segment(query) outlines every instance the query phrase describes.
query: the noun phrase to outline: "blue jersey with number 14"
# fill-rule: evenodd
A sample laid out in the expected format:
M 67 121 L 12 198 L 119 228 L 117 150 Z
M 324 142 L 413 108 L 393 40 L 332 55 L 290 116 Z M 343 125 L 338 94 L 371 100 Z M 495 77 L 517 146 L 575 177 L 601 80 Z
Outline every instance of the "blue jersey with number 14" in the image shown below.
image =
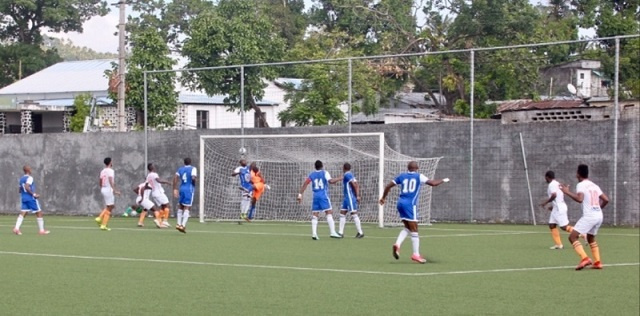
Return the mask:
M 421 185 L 426 183 L 429 179 L 425 175 L 415 172 L 407 172 L 399 175 L 395 178 L 393 182 L 400 187 L 400 193 L 399 197 L 398 204 L 412 205 L 413 206 L 417 205 L 420 189 Z
M 314 197 L 324 197 L 328 198 L 329 194 L 329 181 L 331 177 L 327 171 L 323 170 L 317 170 L 310 173 L 308 177 L 311 184 Z

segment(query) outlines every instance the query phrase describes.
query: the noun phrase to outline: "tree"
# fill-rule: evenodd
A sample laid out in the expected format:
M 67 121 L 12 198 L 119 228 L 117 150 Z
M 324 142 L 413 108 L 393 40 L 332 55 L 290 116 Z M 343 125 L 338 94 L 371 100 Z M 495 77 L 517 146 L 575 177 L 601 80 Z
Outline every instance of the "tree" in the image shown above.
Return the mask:
M 271 21 L 263 15 L 253 1 L 247 0 L 221 0 L 215 9 L 202 11 L 193 21 L 188 32 L 189 37 L 185 42 L 182 55 L 189 59 L 187 67 L 191 68 L 215 66 L 224 66 L 281 61 L 284 53 L 285 41 L 279 37 Z M 220 94 L 225 94 L 225 102 L 231 111 L 240 110 L 241 83 L 240 68 L 229 68 L 196 72 L 191 72 L 184 74 L 185 81 L 193 88 L 202 89 L 209 95 Z M 244 110 L 253 109 L 259 118 L 263 117 L 261 109 L 255 103 L 263 98 L 266 84 L 263 80 L 274 80 L 279 70 L 273 67 L 246 67 L 244 73 L 245 98 L 247 105 Z M 268 126 L 266 119 L 256 123 L 260 126 Z
M 56 50 L 43 50 L 40 46 L 20 43 L 12 43 L 4 46 L 0 45 L 0 59 L 2 62 L 0 65 L 0 87 L 6 86 L 32 74 L 42 69 L 61 61 Z
M 126 104 L 136 109 L 140 114 L 144 109 L 144 71 L 157 70 L 170 70 L 176 62 L 169 57 L 169 49 L 164 37 L 155 29 L 149 28 L 131 34 L 131 43 L 132 49 L 128 64 L 128 70 L 126 76 L 127 93 Z M 148 126 L 156 128 L 171 127 L 175 125 L 175 116 L 178 104 L 178 95 L 175 89 L 176 76 L 174 72 L 147 74 L 147 82 L 148 88 L 147 93 L 148 107 L 147 112 Z M 117 72 L 117 65 L 114 62 L 112 71 L 107 71 L 106 75 L 110 77 Z M 115 101 L 116 95 L 112 93 L 111 98 Z
M 70 121 L 70 128 L 69 126 L 71 132 L 83 132 L 86 118 L 90 115 L 90 103 L 92 99 L 91 95 L 86 94 L 82 94 L 74 97 L 73 110 L 73 115 Z
M 73 31 L 82 32 L 82 26 L 85 21 L 96 15 L 103 16 L 108 13 L 107 5 L 106 1 L 96 0 L 0 0 L 0 39 L 4 40 L 16 41 L 25 44 L 38 44 L 42 43 L 41 29 L 46 28 L 54 32 L 69 32 Z
M 174 0 L 170 1 L 160 0 L 137 0 L 132 2 L 132 9 L 139 14 L 135 16 L 129 16 L 127 27 L 128 31 L 132 33 L 149 28 L 157 29 L 160 34 L 164 37 L 172 52 L 180 52 L 184 39 L 181 35 L 187 33 L 192 20 L 199 12 L 213 8 L 212 2 L 204 0 Z
M 263 12 L 270 20 L 279 36 L 286 40 L 286 45 L 288 49 L 293 48 L 295 44 L 302 40 L 308 25 L 309 25 L 309 19 L 305 11 L 305 4 L 303 0 L 259 0 L 257 5 L 260 5 Z

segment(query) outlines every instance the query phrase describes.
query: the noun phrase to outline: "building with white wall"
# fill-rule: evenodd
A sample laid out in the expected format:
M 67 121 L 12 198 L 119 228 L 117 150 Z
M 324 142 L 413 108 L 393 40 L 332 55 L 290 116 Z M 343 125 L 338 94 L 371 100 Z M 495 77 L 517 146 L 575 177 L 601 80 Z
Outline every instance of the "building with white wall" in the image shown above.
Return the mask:
M 79 95 L 88 94 L 92 96 L 96 115 L 92 121 L 95 130 L 108 131 L 116 131 L 117 110 L 108 93 L 109 81 L 104 71 L 112 69 L 113 59 L 63 62 L 53 65 L 19 81 L 0 89 L 0 133 L 23 133 L 68 132 L 70 119 L 72 115 L 74 98 Z M 231 113 L 225 103 L 226 96 L 222 95 L 209 96 L 201 91 L 193 91 L 178 86 L 178 106 L 175 129 L 196 129 L 237 128 L 241 127 L 241 115 L 236 111 Z M 272 82 L 265 81 L 266 85 L 264 98 L 256 103 L 263 113 L 264 118 L 270 127 L 282 126 L 278 118 L 279 113 L 289 107 L 285 99 L 286 92 L 282 84 L 294 82 L 299 84 L 299 80 L 282 78 Z M 244 127 L 249 128 L 258 127 L 255 111 L 249 109 L 244 116 Z M 127 108 L 127 124 L 131 129 L 136 123 L 136 112 L 131 108 Z

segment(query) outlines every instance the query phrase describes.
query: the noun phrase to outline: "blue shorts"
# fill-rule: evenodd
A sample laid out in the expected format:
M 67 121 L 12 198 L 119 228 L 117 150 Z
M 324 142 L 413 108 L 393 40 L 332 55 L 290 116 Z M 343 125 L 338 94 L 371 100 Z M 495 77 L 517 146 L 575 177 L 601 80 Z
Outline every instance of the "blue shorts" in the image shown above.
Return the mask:
M 398 202 L 397 206 L 399 215 L 402 220 L 411 221 L 418 221 L 418 213 L 416 204 L 404 202 Z
M 328 197 L 313 197 L 312 208 L 312 212 L 323 212 L 327 210 L 332 210 L 331 202 L 330 201 Z
M 346 196 L 343 201 L 341 210 L 345 210 L 351 212 L 357 212 L 359 208 L 357 200 L 353 197 L 352 197 Z
M 22 201 L 21 209 L 22 211 L 31 212 L 33 213 L 41 211 L 39 204 L 37 200 L 31 200 L 29 201 Z
M 179 204 L 186 206 L 192 206 L 193 202 L 194 194 L 194 190 L 190 189 L 180 189 L 179 196 Z

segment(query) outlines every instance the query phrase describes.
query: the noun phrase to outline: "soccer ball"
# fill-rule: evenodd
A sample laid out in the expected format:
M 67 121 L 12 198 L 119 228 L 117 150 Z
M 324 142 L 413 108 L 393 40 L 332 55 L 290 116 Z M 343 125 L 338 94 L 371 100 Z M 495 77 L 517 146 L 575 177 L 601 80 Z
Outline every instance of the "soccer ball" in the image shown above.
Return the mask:
M 130 214 L 130 216 L 137 216 L 138 215 L 137 211 L 132 211 Z
M 239 149 L 240 156 L 241 155 L 245 155 L 247 151 L 246 148 L 242 147 Z

